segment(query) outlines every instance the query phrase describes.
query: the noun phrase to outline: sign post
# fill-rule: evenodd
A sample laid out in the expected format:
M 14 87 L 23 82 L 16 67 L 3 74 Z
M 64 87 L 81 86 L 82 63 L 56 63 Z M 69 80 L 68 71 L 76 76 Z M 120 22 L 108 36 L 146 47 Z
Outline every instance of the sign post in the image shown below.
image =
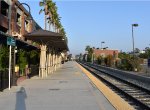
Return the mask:
M 11 37 L 7 37 L 7 45 L 11 45 L 9 47 L 9 89 L 10 91 L 11 81 L 10 82 L 11 79 L 11 46 L 15 46 L 16 44 L 16 40 L 15 39 Z

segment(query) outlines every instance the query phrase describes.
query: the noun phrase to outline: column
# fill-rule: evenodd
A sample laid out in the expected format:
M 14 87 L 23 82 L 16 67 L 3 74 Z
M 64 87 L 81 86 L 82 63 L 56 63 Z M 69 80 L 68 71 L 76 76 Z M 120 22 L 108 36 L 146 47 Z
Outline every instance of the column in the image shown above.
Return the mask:
M 48 74 L 52 73 L 51 72 L 51 53 L 49 48 L 48 59 Z
M 31 19 L 29 22 L 29 33 L 33 31 L 33 24 Z
M 58 59 L 58 54 L 56 54 L 56 63 L 55 70 L 56 72 L 58 65 L 58 61 L 57 63 Z
M 59 55 L 59 69 L 61 66 L 61 55 Z
M 52 52 L 50 52 L 50 73 L 52 73 Z
M 40 61 L 39 73 L 39 77 L 41 77 L 41 78 L 45 77 L 46 67 L 46 45 L 43 45 L 43 44 L 39 47 L 41 48 Z
M 48 57 L 48 52 L 46 52 L 46 56 L 45 69 L 45 76 L 43 77 L 47 77 L 48 73 L 48 65 L 49 59 L 48 61 L 49 57 L 48 59 L 49 55 Z
M 24 12 L 22 12 L 21 19 L 21 33 L 20 31 L 21 35 L 23 35 L 25 34 L 25 19 Z
M 55 54 L 54 58 L 55 56 L 54 61 L 54 71 L 56 71 L 56 67 L 57 63 L 56 60 L 57 56 L 55 52 Z
M 54 57 L 55 55 L 53 50 L 52 61 L 52 74 L 54 71 Z
M 11 28 L 12 32 L 16 32 L 16 14 L 15 1 L 12 2 L 12 6 L 11 10 L 12 8 L 11 21 Z

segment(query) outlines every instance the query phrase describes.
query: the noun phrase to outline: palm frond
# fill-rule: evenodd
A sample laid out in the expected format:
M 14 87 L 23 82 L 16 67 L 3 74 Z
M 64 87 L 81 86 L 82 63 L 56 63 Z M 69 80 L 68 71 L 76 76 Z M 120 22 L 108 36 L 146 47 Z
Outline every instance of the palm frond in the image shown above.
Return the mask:
M 39 12 L 40 15 L 44 10 L 42 8 Z
M 44 2 L 39 2 L 39 6 L 44 6 Z

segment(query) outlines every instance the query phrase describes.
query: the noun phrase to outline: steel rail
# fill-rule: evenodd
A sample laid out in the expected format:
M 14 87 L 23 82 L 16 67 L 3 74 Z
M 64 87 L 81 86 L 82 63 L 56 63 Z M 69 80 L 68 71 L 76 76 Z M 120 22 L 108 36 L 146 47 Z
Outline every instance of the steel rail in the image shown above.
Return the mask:
M 84 63 L 80 63 L 82 62 L 78 63 L 90 72 L 95 76 L 105 83 L 106 84 L 112 89 L 118 92 L 118 94 L 119 94 L 123 95 L 125 99 L 127 99 L 130 103 L 134 104 L 134 107 L 139 110 L 139 109 L 142 110 L 150 110 L 150 91 L 146 89 L 134 84 L 124 80 L 124 79 L 119 78 L 115 76 L 111 75 L 110 74 L 100 70 L 97 66 L 96 68 L 95 65 Z

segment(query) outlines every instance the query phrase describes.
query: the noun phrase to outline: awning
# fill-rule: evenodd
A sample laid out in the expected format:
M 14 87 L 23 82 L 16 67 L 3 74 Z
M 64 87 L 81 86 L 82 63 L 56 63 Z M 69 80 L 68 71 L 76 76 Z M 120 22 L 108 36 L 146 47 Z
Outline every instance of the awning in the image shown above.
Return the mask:
M 32 40 L 36 42 L 39 42 L 41 44 L 45 44 L 56 49 L 59 49 L 60 51 L 67 50 L 67 51 L 69 50 L 66 42 L 63 38 L 63 35 L 53 32 L 41 29 L 34 31 L 23 36 L 26 38 L 30 40 Z
M 15 38 L 16 42 L 17 49 L 18 48 L 20 48 L 28 51 L 33 50 L 39 49 L 39 47 L 32 45 L 25 41 Z M 14 38 L 14 37 L 5 33 L 1 31 L 0 32 L 0 43 L 3 44 L 7 45 L 7 37 L 11 37 Z

